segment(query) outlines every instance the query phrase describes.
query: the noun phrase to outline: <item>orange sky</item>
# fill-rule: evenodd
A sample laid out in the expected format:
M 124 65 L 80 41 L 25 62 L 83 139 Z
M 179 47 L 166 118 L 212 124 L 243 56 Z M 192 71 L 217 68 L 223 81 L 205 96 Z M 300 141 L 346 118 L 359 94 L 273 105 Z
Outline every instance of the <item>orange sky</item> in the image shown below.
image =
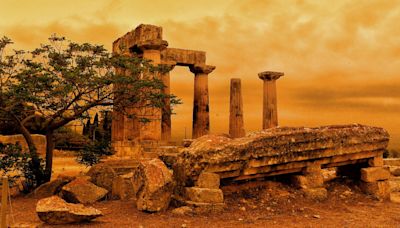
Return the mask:
M 292 126 L 310 126 L 347 123 L 360 123 L 385 127 L 392 136 L 391 145 L 400 149 L 400 5 L 398 0 L 353 1 L 259 0 L 115 0 L 0 0 L 0 35 L 7 35 L 15 41 L 14 48 L 35 48 L 54 32 L 77 42 L 89 42 L 103 44 L 109 49 L 114 40 L 141 23 L 160 25 L 164 28 L 164 38 L 174 47 L 207 51 L 207 63 L 218 67 L 209 77 L 210 88 L 211 130 L 216 133 L 228 131 L 229 104 L 229 80 L 233 77 L 242 78 L 245 124 L 247 132 L 261 129 L 262 103 L 262 84 L 256 73 L 267 70 L 282 71 L 287 75 L 278 80 L 279 125 Z M 183 99 L 184 104 L 176 109 L 177 115 L 173 117 L 173 137 L 183 137 L 185 126 L 190 136 L 193 92 L 193 76 L 187 68 L 177 67 L 172 73 L 171 91 Z

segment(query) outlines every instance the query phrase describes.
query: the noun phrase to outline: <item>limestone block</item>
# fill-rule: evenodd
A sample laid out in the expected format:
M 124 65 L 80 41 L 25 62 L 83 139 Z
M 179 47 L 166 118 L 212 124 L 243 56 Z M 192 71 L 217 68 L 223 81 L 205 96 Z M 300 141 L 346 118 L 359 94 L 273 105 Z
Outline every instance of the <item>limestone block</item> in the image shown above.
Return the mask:
M 37 188 L 34 191 L 34 197 L 37 198 L 44 198 L 52 196 L 58 194 L 61 190 L 62 187 L 67 184 L 70 180 L 69 180 L 65 178 L 57 178 L 57 179 L 50 181 L 41 185 Z
M 207 203 L 223 203 L 223 194 L 222 190 L 218 189 L 199 188 L 197 187 L 188 187 L 190 188 L 186 188 L 186 196 L 188 200 L 196 202 Z
M 398 177 L 389 179 L 389 183 L 391 192 L 400 192 L 400 178 L 396 178 Z
M 398 192 L 394 192 L 396 193 L 390 193 L 390 201 L 394 203 L 400 203 L 400 193 Z
M 75 203 L 90 204 L 95 202 L 105 197 L 108 192 L 109 191 L 105 189 L 97 186 L 87 180 L 87 178 L 78 178 L 73 181 L 62 187 L 61 193 L 62 197 L 62 198 L 71 203 Z
M 116 177 L 114 181 L 113 180 L 112 194 L 112 198 L 115 199 L 127 200 L 128 199 L 135 198 L 135 193 L 133 184 L 132 180 L 133 176 L 133 173 L 130 173 Z
M 88 172 L 87 171 L 87 175 L 91 177 L 91 182 L 98 186 L 106 189 L 110 192 L 112 192 L 113 180 L 118 176 L 112 167 L 106 164 L 98 164 L 93 166 L 92 166 Z
M 208 172 L 204 172 L 202 173 L 201 173 L 197 181 L 196 186 L 200 188 L 219 189 L 220 183 L 220 178 L 218 174 L 216 174 Z
M 374 157 L 368 160 L 368 162 L 369 166 L 374 167 L 382 167 L 384 164 L 383 157 L 381 156 L 377 156 L 379 157 Z
M 309 198 L 309 199 L 321 201 L 326 199 L 328 195 L 326 188 L 305 188 L 307 189 L 303 189 L 303 190 L 305 197 Z
M 384 165 L 391 166 L 400 166 L 400 158 L 388 158 L 384 159 Z
M 384 180 L 386 181 L 367 182 L 360 181 L 360 187 L 363 192 L 371 195 L 374 196 L 379 199 L 387 199 L 389 196 L 390 192 L 390 188 L 389 181 Z
M 389 179 L 390 175 L 389 169 L 388 168 L 380 167 L 370 167 L 368 168 L 362 168 L 361 171 L 361 180 L 365 182 L 373 182 L 381 180 L 385 180 Z
M 324 178 L 321 172 L 316 172 L 305 175 L 293 175 L 292 178 L 292 184 L 296 186 L 296 187 L 305 188 L 315 188 L 322 187 L 324 183 Z
M 40 220 L 48 224 L 67 224 L 74 223 L 87 222 L 103 215 L 102 212 L 92 207 L 86 207 L 81 204 L 73 204 L 65 202 L 64 200 L 57 196 L 51 196 L 53 197 L 46 198 L 39 200 L 36 206 L 36 212 Z

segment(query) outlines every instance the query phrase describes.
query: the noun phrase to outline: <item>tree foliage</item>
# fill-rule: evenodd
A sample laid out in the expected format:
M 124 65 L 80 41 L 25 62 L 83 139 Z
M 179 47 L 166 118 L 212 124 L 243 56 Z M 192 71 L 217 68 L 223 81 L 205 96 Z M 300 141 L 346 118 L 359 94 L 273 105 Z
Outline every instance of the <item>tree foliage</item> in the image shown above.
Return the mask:
M 10 54 L 5 53 L 7 45 L 13 44 L 11 40 L 5 37 L 0 40 L 0 117 L 2 121 L 11 122 L 16 126 L 17 131 L 23 134 L 29 146 L 31 157 L 38 168 L 40 164 L 31 136 L 32 128 L 46 135 L 47 143 L 45 176 L 37 178 L 40 180 L 49 181 L 52 168 L 52 153 L 54 146 L 53 138 L 54 131 L 77 119 L 87 118 L 90 110 L 111 108 L 120 112 L 126 112 L 127 107 L 142 111 L 128 117 L 137 118 L 141 121 L 151 121 L 147 112 L 148 108 L 161 108 L 164 104 L 165 98 L 170 97 L 172 105 L 180 102 L 173 96 L 162 93 L 163 84 L 158 76 L 167 69 L 162 66 L 153 66 L 149 61 L 137 57 L 117 55 L 111 55 L 103 46 L 86 43 L 80 44 L 68 41 L 63 37 L 53 36 L 49 38 L 49 42 L 30 52 L 26 51 L 15 50 Z

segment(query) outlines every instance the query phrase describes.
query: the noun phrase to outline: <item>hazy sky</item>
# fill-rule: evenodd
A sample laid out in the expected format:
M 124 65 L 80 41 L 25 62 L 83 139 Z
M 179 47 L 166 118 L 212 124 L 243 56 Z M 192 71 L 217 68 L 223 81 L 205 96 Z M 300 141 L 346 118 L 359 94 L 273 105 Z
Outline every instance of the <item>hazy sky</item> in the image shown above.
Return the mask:
M 391 135 L 392 146 L 400 147 L 400 1 L 368 0 L 329 1 L 283 0 L 270 1 L 266 0 L 125 0 L 0 0 L 0 36 L 7 35 L 15 41 L 14 48 L 34 48 L 55 32 L 77 42 L 88 42 L 104 44 L 109 50 L 113 41 L 142 23 L 159 25 L 163 27 L 164 37 L 172 47 L 207 51 L 207 64 L 218 66 L 209 78 L 211 129 L 215 133 L 228 131 L 229 107 L 229 79 L 235 77 L 242 79 L 246 131 L 261 129 L 262 105 L 262 81 L 258 79 L 257 73 L 267 70 L 285 72 L 285 76 L 278 80 L 278 117 L 281 126 L 313 126 L 331 124 L 358 123 L 385 127 Z M 193 76 L 186 67 L 176 67 L 172 73 L 171 82 L 171 91 L 183 99 L 184 104 L 176 109 L 177 115 L 173 117 L 173 137 L 182 137 L 186 128 L 190 136 L 193 93 Z

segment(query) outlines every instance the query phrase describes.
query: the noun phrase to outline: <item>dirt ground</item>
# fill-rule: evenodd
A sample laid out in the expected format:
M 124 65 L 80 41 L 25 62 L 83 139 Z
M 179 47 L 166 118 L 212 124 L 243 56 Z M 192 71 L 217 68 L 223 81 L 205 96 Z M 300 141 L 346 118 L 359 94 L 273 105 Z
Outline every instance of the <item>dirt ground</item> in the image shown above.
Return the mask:
M 284 183 L 269 181 L 246 182 L 241 184 L 225 186 L 222 188 L 224 192 L 226 207 L 224 211 L 219 213 L 196 214 L 190 215 L 178 215 L 171 213 L 172 209 L 161 213 L 146 213 L 138 211 L 132 201 L 103 201 L 92 205 L 103 212 L 104 216 L 90 223 L 56 227 L 208 227 L 333 227 L 400 227 L 400 205 L 385 201 L 381 202 L 361 193 L 355 182 L 347 179 L 337 179 L 327 184 L 329 195 L 327 200 L 319 202 L 304 198 L 301 192 Z M 35 205 L 37 200 L 24 197 L 20 197 L 12 200 L 13 210 L 13 217 L 16 223 L 23 224 L 41 224 L 35 213 Z M 40 227 L 52 227 L 44 224 Z

